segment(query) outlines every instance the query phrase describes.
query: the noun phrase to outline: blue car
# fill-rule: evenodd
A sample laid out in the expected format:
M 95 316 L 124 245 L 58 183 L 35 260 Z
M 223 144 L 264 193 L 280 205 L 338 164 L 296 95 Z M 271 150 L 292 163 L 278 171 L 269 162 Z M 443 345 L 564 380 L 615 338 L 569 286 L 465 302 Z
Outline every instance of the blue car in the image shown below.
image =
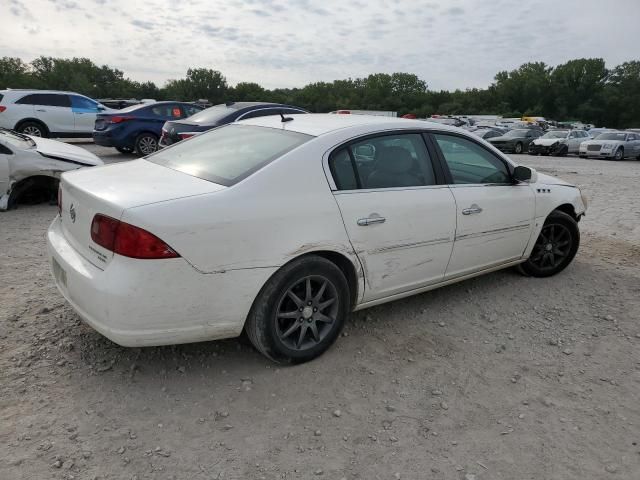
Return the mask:
M 94 125 L 93 136 L 94 141 L 97 145 L 116 148 L 120 153 L 131 153 L 135 151 L 140 156 L 149 155 L 157 150 L 162 127 L 166 121 L 182 119 L 190 116 L 202 110 L 200 106 L 194 104 L 170 101 L 164 101 L 147 104 L 135 105 L 115 112 L 98 114 Z

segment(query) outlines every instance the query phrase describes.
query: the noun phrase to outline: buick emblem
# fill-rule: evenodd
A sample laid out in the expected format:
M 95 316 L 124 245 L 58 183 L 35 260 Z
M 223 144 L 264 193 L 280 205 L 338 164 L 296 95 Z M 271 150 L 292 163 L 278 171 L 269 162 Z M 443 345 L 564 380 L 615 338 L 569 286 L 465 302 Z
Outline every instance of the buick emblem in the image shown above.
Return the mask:
M 76 219 L 76 214 L 73 203 L 71 205 L 69 211 L 70 216 L 72 223 L 75 223 Z

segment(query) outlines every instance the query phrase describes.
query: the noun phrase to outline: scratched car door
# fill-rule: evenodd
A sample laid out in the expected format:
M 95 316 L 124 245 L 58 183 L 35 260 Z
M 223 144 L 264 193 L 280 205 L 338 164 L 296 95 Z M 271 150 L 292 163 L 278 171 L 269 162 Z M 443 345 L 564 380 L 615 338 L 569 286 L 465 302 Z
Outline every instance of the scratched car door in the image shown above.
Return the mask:
M 334 195 L 340 209 L 348 235 L 365 271 L 366 283 L 363 301 L 370 301 L 421 287 L 442 280 L 451 253 L 455 231 L 455 205 L 452 193 L 445 185 L 438 184 L 431 159 L 423 137 L 420 133 L 394 133 L 355 141 L 333 152 L 329 159 L 330 170 L 336 185 Z

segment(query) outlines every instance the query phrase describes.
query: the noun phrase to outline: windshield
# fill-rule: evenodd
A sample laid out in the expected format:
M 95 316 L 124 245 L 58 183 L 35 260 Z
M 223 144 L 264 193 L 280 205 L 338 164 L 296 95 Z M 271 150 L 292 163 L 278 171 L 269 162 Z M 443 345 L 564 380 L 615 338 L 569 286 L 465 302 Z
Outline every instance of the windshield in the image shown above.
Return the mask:
M 559 130 L 557 131 L 550 131 L 544 134 L 541 138 L 564 138 L 566 137 L 568 132 L 566 131 Z
M 515 129 L 517 130 L 512 130 L 508 132 L 503 136 L 507 137 L 526 137 L 529 130 L 525 129 Z
M 626 134 L 621 132 L 618 133 L 612 132 L 608 133 L 603 133 L 596 137 L 596 140 L 611 140 L 624 141 L 625 139 Z
M 230 124 L 191 138 L 147 157 L 148 161 L 206 180 L 226 186 L 230 186 L 249 176 L 296 147 L 314 138 L 309 135 L 272 128 Z
M 27 148 L 36 145 L 35 141 L 26 135 L 9 130 L 8 129 L 0 128 L 0 135 L 2 139 L 6 141 L 10 145 L 21 148 Z
M 236 109 L 227 107 L 226 105 L 218 105 L 208 108 L 197 113 L 188 118 L 188 120 L 198 123 L 209 124 L 215 123 L 222 119 L 228 115 L 237 111 Z

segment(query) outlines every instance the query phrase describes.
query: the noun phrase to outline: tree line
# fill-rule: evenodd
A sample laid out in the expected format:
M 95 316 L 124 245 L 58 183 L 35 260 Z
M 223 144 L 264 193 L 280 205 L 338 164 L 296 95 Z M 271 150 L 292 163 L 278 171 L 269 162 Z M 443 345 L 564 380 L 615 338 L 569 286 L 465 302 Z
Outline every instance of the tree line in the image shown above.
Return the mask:
M 640 127 L 640 61 L 629 61 L 608 70 L 603 59 L 575 59 L 554 67 L 541 62 L 525 63 L 515 70 L 498 72 L 489 88 L 446 91 L 430 90 L 426 81 L 411 73 L 375 74 L 360 78 L 311 83 L 301 88 L 286 88 L 266 89 L 256 83 L 243 81 L 232 87 L 220 71 L 206 68 L 189 68 L 184 78 L 168 80 L 161 88 L 152 82 L 138 82 L 125 77 L 122 71 L 106 65 L 99 66 L 86 58 L 63 59 L 43 56 L 29 62 L 13 57 L 0 58 L 0 88 L 33 88 L 77 91 L 93 98 L 147 98 L 191 101 L 205 99 L 214 104 L 229 101 L 268 101 L 296 105 L 318 113 L 341 109 L 390 110 L 401 114 L 412 113 L 422 118 L 435 114 L 491 114 L 513 117 L 528 115 L 542 116 L 560 121 L 576 120 L 612 128 Z

